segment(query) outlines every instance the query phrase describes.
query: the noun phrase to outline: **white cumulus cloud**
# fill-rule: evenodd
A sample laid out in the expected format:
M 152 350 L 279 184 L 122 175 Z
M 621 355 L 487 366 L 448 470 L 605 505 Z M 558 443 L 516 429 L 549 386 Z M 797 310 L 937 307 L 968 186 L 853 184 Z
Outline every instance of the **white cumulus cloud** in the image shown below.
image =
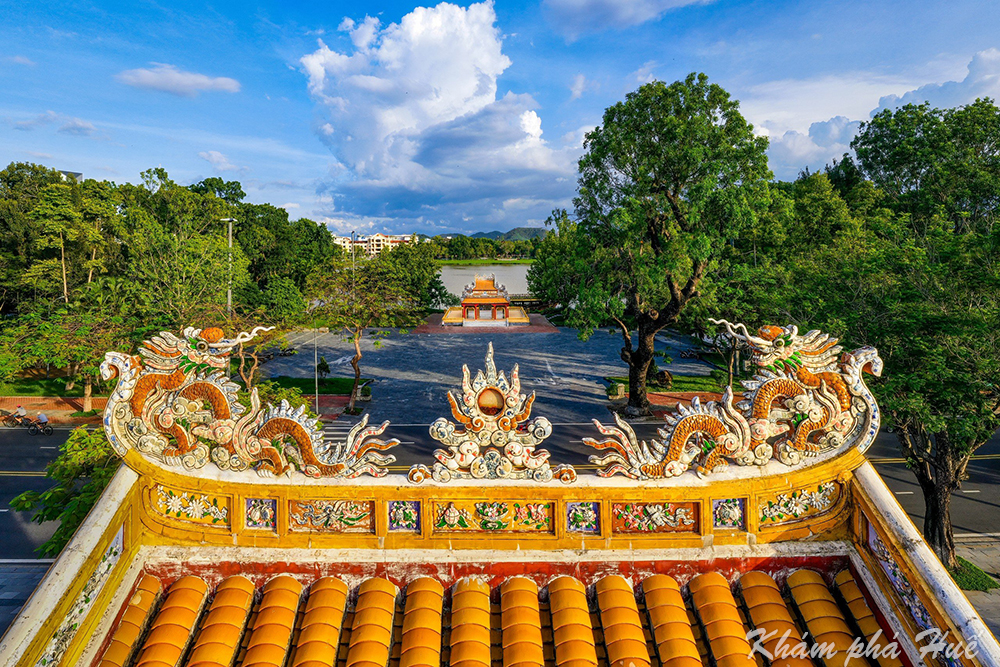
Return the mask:
M 968 64 L 966 76 L 960 80 L 926 84 L 909 77 L 857 72 L 808 80 L 781 80 L 755 86 L 740 101 L 745 116 L 770 138 L 769 158 L 772 170 L 779 179 L 794 179 L 803 168 L 819 169 L 850 150 L 850 144 L 860 125 L 884 109 L 894 109 L 906 104 L 928 102 L 932 107 L 947 108 L 968 104 L 980 97 L 1000 98 L 1000 50 L 992 48 L 974 54 Z
M 212 150 L 208 151 L 199 152 L 198 156 L 211 164 L 216 172 L 220 173 L 228 171 L 245 171 L 246 167 L 241 167 L 232 163 L 226 155 L 218 151 Z
M 497 79 L 512 63 L 504 53 L 492 2 L 480 2 L 464 8 L 449 3 L 416 8 L 397 23 L 386 25 L 371 17 L 343 20 L 339 30 L 347 32 L 353 46 L 342 52 L 319 40 L 317 50 L 300 58 L 310 93 L 324 116 L 316 125 L 317 136 L 330 147 L 343 169 L 330 177 L 323 190 L 330 198 L 329 222 L 339 227 L 360 220 L 389 220 L 429 228 L 451 220 L 494 225 L 505 216 L 503 201 L 524 193 L 544 203 L 531 215 L 544 217 L 541 210 L 572 197 L 572 188 L 561 181 L 572 169 L 573 155 L 551 148 L 543 138 L 543 122 L 530 95 L 511 93 L 498 97 Z
M 543 0 L 542 7 L 549 21 L 556 30 L 570 39 L 574 39 L 583 34 L 599 32 L 611 28 L 624 28 L 640 24 L 656 18 L 669 10 L 696 4 L 705 4 L 713 0 Z
M 49 110 L 30 119 L 13 123 L 14 129 L 25 131 L 32 131 L 45 126 L 58 125 L 57 132 L 64 134 L 76 136 L 92 136 L 96 129 L 94 125 L 88 121 Z
M 117 80 L 129 86 L 160 91 L 180 96 L 193 97 L 204 91 L 214 91 L 236 93 L 241 89 L 240 83 L 235 79 L 227 77 L 214 77 L 203 74 L 181 70 L 173 65 L 160 63 L 151 63 L 152 67 L 126 70 L 115 76 Z

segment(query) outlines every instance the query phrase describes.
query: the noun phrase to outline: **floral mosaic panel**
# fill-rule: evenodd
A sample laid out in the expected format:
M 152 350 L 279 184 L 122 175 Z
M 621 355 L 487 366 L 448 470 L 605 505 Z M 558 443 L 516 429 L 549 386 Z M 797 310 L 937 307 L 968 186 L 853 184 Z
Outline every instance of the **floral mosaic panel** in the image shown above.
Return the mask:
M 434 530 L 440 531 L 519 532 L 553 532 L 553 503 L 534 503 L 527 501 L 491 501 L 484 502 L 460 501 L 434 503 Z
M 390 501 L 388 507 L 388 529 L 392 532 L 420 532 L 420 505 L 419 501 Z
M 713 500 L 713 528 L 742 530 L 746 530 L 746 525 L 745 508 L 746 500 L 742 498 L 732 498 L 728 499 L 717 499 Z
M 157 484 L 152 492 L 152 500 L 156 510 L 166 517 L 196 523 L 214 525 L 229 525 L 229 499 L 225 497 L 218 497 L 205 494 L 176 490 Z
M 253 529 L 275 530 L 276 526 L 276 518 L 277 500 L 268 498 L 247 498 L 245 501 L 245 527 Z
M 817 486 L 814 490 L 810 488 L 799 489 L 786 493 L 779 494 L 773 498 L 759 501 L 759 520 L 762 527 L 769 525 L 799 520 L 822 514 L 831 509 L 836 503 L 840 496 L 841 491 L 839 483 L 833 482 L 825 482 Z
M 612 532 L 617 533 L 697 533 L 700 529 L 698 504 L 691 502 L 682 502 L 678 503 L 612 503 Z
M 893 590 L 909 612 L 919 631 L 934 629 L 936 626 L 930 614 L 906 577 L 901 571 L 895 559 L 877 533 L 866 515 L 867 531 L 867 545 L 869 550 L 879 564 L 887 578 Z M 961 663 L 946 654 L 946 651 L 940 651 L 936 657 L 940 664 L 958 667 Z
M 373 511 L 374 507 L 373 501 L 323 500 L 313 500 L 307 501 L 291 500 L 289 504 L 289 530 L 300 531 L 351 533 L 374 533 Z
M 569 502 L 567 505 L 567 531 L 574 532 L 592 534 L 598 534 L 600 531 L 600 504 L 597 502 Z
M 36 667 L 50 667 L 59 664 L 75 636 L 77 630 L 90 611 L 111 573 L 119 561 L 124 549 L 124 524 L 118 530 L 103 554 L 95 570 L 88 579 L 69 612 L 66 615 L 62 623 L 49 642 L 43 655 L 36 663 Z

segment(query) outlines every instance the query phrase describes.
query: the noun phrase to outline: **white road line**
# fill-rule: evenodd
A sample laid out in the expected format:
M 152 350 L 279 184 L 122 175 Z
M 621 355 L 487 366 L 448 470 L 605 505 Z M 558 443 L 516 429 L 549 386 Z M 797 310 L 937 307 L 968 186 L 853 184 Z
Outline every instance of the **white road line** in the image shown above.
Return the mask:
M 51 450 L 57 449 L 57 447 L 51 446 L 40 446 L 40 449 Z
M 895 491 L 895 495 L 914 495 L 914 491 L 897 491 L 896 493 Z
M 0 509 L 0 513 L 5 513 L 11 511 L 8 509 Z
M 969 490 L 961 490 L 962 493 L 970 494 L 973 493 L 979 493 L 982 491 L 978 489 L 971 489 Z

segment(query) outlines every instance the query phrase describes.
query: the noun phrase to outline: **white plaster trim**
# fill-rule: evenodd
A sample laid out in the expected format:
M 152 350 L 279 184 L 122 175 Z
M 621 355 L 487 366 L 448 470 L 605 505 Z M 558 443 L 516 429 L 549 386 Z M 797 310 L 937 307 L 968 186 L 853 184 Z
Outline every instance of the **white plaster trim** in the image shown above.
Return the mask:
M 97 549 L 100 541 L 111 526 L 112 520 L 138 479 L 138 475 L 126 466 L 121 466 L 106 489 L 23 607 L 17 618 L 0 640 L 0 667 L 13 667 L 21 658 L 43 625 L 79 576 L 86 561 Z
M 850 559 L 862 583 L 869 593 L 896 636 L 901 648 L 906 653 L 911 665 L 921 665 L 919 651 L 913 642 L 906 627 L 901 621 L 897 612 L 886 596 L 880 585 L 868 569 L 866 564 L 856 550 L 851 550 Z M 901 613 L 908 613 L 905 608 L 900 608 Z
M 538 482 L 531 480 L 500 480 L 454 479 L 442 484 L 429 477 L 419 485 L 408 481 L 406 472 L 392 472 L 380 478 L 365 475 L 353 479 L 331 478 L 311 478 L 295 470 L 278 477 L 263 477 L 249 470 L 238 472 L 220 469 L 212 462 L 197 470 L 186 470 L 180 466 L 169 466 L 147 454 L 139 453 L 147 463 L 163 471 L 195 480 L 208 479 L 229 484 L 330 488 L 339 487 L 391 487 L 399 489 L 432 488 L 446 489 L 455 488 L 495 488 L 499 483 L 506 487 L 521 487 L 526 489 L 557 488 L 573 489 L 578 488 L 705 488 L 721 482 L 759 479 L 800 473 L 837 457 L 854 448 L 853 442 L 809 458 L 794 466 L 786 465 L 775 459 L 762 466 L 748 466 L 730 465 L 725 471 L 713 473 L 703 478 L 690 470 L 676 477 L 647 480 L 636 480 L 622 476 L 604 479 L 591 470 L 578 470 L 579 477 L 569 485 L 554 478 L 548 482 Z M 428 468 L 432 468 L 433 461 L 424 461 Z M 559 461 L 550 461 L 551 466 L 561 465 Z
M 845 541 L 798 542 L 798 541 L 757 545 L 729 545 L 706 548 L 576 550 L 468 550 L 456 551 L 428 549 L 278 549 L 255 547 L 190 547 L 156 546 L 142 552 L 147 564 L 188 562 L 209 564 L 223 562 L 380 563 L 416 564 L 457 563 L 537 562 L 578 563 L 582 561 L 606 562 L 655 561 L 709 561 L 720 558 L 725 559 L 824 556 L 842 556 L 851 554 L 851 546 Z
M 946 613 L 962 634 L 967 646 L 974 639 L 977 644 L 976 657 L 983 666 L 1000 667 L 1000 645 L 979 615 L 917 530 L 870 462 L 866 462 L 855 471 L 855 478 L 868 495 L 875 507 L 879 508 L 882 521 L 911 561 L 916 572 L 924 581 L 924 591 L 936 598 Z
M 138 578 L 145 566 L 145 561 L 142 555 L 142 547 L 133 559 L 128 570 L 124 574 L 115 592 L 80 657 L 78 665 L 93 665 L 97 657 L 97 652 L 100 648 L 103 641 L 111 630 L 116 615 L 122 608 L 128 595 L 131 591 L 132 585 Z

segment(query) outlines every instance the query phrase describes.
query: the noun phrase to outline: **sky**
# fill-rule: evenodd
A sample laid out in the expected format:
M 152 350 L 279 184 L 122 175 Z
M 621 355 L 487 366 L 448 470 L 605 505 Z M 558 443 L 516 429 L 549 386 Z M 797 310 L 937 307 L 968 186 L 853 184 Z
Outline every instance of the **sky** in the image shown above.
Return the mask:
M 603 111 L 646 82 L 682 80 L 689 72 L 704 72 L 740 101 L 742 113 L 770 141 L 769 160 L 776 179 L 790 180 L 806 167 L 815 170 L 846 153 L 859 125 L 880 110 L 911 102 L 951 108 L 984 97 L 1000 98 L 1000 4 L 993 2 L 772 1 L 700 0 L 530 0 L 425 4 L 383 1 L 196 2 L 132 0 L 125 2 L 0 0 L 0 162 L 27 161 L 116 182 L 139 182 L 142 170 L 160 166 L 182 185 L 215 176 L 241 181 L 250 201 L 270 203 L 329 226 L 335 233 L 464 233 L 542 225 L 554 208 L 571 208 L 584 135 L 601 122 Z

